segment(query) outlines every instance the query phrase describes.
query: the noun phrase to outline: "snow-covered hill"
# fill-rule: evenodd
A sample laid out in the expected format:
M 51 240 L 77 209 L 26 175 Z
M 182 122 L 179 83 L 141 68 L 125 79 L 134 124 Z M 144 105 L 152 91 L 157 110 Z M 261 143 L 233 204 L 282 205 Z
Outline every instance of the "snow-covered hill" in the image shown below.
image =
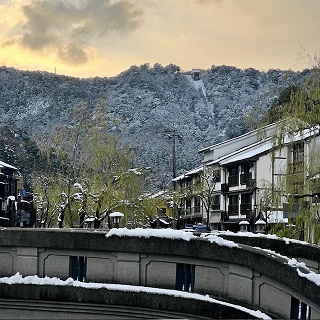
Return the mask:
M 293 84 L 298 85 L 310 71 L 298 72 L 275 70 L 262 72 L 252 69 L 241 70 L 234 67 L 224 66 L 213 67 L 202 72 L 200 80 L 194 82 L 188 74 L 179 72 L 178 66 L 170 65 L 164 67 L 158 64 L 151 67 L 146 64 L 138 67 L 133 66 L 115 77 L 81 79 L 41 72 L 21 71 L 4 67 L 0 68 L 0 107 L 1 113 L 0 126 L 12 129 L 19 128 L 21 132 L 12 134 L 12 142 L 21 139 L 17 148 L 24 149 L 26 144 L 30 147 L 32 143 L 24 138 L 49 133 L 52 126 L 66 122 L 69 109 L 83 100 L 90 107 L 95 106 L 101 99 L 105 101 L 106 107 L 105 112 L 114 118 L 119 119 L 119 124 L 115 129 L 132 149 L 136 151 L 138 165 L 151 167 L 158 186 L 162 186 L 172 179 L 172 142 L 165 132 L 173 130 L 183 138 L 177 141 L 177 173 L 188 170 L 199 164 L 201 160 L 198 154 L 199 149 L 246 132 L 248 128 L 245 118 L 251 113 L 256 121 L 265 114 L 274 98 L 285 88 Z M 28 161 L 22 161 L 15 153 L 3 138 L 0 150 L 9 151 L 1 153 L 1 160 L 13 162 L 12 164 L 26 172 L 31 169 Z

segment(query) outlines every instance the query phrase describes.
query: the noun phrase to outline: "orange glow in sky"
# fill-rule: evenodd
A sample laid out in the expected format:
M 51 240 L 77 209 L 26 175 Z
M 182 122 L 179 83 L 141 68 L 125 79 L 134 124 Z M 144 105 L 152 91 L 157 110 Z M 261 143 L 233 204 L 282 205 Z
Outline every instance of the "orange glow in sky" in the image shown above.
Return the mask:
M 209 69 L 213 65 L 225 65 L 234 66 L 242 69 L 250 67 L 265 71 L 269 69 L 300 70 L 311 66 L 309 56 L 317 55 L 320 43 L 320 0 L 63 0 L 0 0 L 0 65 L 25 70 L 40 70 L 79 77 L 114 76 L 134 65 L 159 63 L 164 66 L 171 63 L 179 66 L 183 71 L 195 68 Z

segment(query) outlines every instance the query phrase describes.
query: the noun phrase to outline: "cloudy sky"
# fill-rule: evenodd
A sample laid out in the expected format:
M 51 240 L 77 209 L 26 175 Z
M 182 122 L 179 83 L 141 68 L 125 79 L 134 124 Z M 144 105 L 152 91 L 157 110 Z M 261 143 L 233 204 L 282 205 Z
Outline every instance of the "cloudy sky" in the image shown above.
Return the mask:
M 272 68 L 300 70 L 310 66 L 309 57 L 317 54 L 320 49 L 320 0 L 30 0 L 0 0 L 0 65 L 26 70 L 41 70 L 79 77 L 114 76 L 134 65 L 159 63 L 164 66 L 171 63 L 180 66 L 183 71 L 195 68 L 209 69 L 213 65 L 228 65 L 243 68 L 252 67 L 261 70 L 267 70 Z

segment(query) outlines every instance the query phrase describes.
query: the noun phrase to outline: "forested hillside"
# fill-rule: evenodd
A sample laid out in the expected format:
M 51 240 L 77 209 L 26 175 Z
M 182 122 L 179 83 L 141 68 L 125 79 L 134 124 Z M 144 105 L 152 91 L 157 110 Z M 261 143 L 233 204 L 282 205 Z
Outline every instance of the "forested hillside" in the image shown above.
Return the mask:
M 115 77 L 109 78 L 94 78 L 82 79 L 42 72 L 21 71 L 5 67 L 0 68 L 0 85 L 1 137 L 0 142 L 1 160 L 17 166 L 24 175 L 31 172 L 34 165 L 37 139 L 39 135 L 49 134 L 54 126 L 68 123 L 69 109 L 82 101 L 90 108 L 102 102 L 109 119 L 117 119 L 116 125 L 112 122 L 111 130 L 119 134 L 119 138 L 126 142 L 136 153 L 136 165 L 151 167 L 156 187 L 162 187 L 172 179 L 172 140 L 167 133 L 173 131 L 182 138 L 176 139 L 177 169 L 178 174 L 199 164 L 201 160 L 198 154 L 199 149 L 241 134 L 249 130 L 249 124 L 253 125 L 263 119 L 271 104 L 283 89 L 293 85 L 298 86 L 303 82 L 309 71 L 298 72 L 275 70 L 262 72 L 252 69 L 241 70 L 234 67 L 224 66 L 214 66 L 208 70 L 202 70 L 200 80 L 194 82 L 189 72 L 179 72 L 178 66 L 170 65 L 164 67 L 158 64 L 151 67 L 147 64 L 138 67 L 134 66 Z

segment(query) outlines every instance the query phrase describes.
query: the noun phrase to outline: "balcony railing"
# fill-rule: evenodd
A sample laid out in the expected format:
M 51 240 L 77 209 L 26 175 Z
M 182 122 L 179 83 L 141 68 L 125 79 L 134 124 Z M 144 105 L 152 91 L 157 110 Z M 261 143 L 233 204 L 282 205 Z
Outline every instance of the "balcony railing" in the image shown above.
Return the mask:
M 288 173 L 291 174 L 300 174 L 304 172 L 304 163 L 291 163 L 289 164 L 288 165 Z
M 250 179 L 246 180 L 246 188 L 250 188 L 252 189 L 256 188 L 256 180 L 254 179 Z
M 240 176 L 240 183 L 242 184 L 246 184 L 247 180 L 252 179 L 252 172 L 248 172 L 246 173 L 241 173 Z
M 251 203 L 242 203 L 244 204 L 240 204 L 240 213 L 243 215 L 249 213 L 247 212 L 251 210 Z
M 224 183 L 222 184 L 221 185 L 221 190 L 222 194 L 224 194 L 228 192 L 229 191 L 229 187 L 228 184 Z
M 237 215 L 239 212 L 238 204 L 234 204 L 236 205 L 229 205 L 228 208 L 228 214 L 231 215 Z
M 232 175 L 234 176 L 229 176 L 228 179 L 228 185 L 231 186 L 238 186 L 239 184 L 239 176 L 237 175 Z
M 215 211 L 220 210 L 220 204 L 212 204 L 211 206 L 211 210 Z

